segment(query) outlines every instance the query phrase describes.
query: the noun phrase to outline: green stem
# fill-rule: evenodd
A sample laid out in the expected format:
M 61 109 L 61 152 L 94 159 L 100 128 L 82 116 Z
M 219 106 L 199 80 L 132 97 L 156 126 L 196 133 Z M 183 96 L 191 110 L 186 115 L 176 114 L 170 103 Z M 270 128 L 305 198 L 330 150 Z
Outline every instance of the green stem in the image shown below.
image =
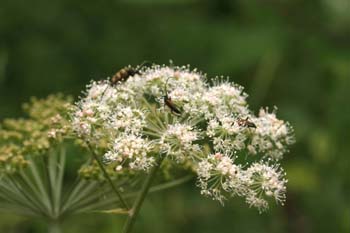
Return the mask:
M 94 151 L 91 145 L 87 141 L 87 144 L 94 158 L 97 162 L 106 179 L 109 183 L 111 186 L 113 190 L 117 196 L 123 207 L 124 208 L 128 210 L 129 208 L 126 202 L 111 179 L 99 157 Z
M 148 175 L 137 198 L 134 203 L 132 208 L 129 212 L 129 214 L 128 219 L 127 219 L 122 232 L 125 233 L 130 233 L 135 222 L 137 216 L 145 199 L 145 198 L 148 193 L 152 183 L 159 168 L 164 158 L 161 154 L 156 164 Z
M 49 233 L 61 233 L 61 228 L 59 222 L 55 221 L 53 221 L 49 223 L 48 230 Z

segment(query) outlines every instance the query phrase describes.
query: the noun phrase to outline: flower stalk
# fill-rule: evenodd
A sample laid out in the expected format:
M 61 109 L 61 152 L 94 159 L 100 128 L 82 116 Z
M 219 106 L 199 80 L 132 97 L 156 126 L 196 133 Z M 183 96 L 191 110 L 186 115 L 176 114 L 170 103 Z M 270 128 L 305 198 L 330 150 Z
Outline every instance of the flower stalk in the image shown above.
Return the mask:
M 152 183 L 157 173 L 158 169 L 159 169 L 164 158 L 165 157 L 161 155 L 158 159 L 157 163 L 152 169 L 144 182 L 141 190 L 138 196 L 133 205 L 132 209 L 130 209 L 128 218 L 127 219 L 122 232 L 125 233 L 130 233 L 143 203 L 150 189 Z
M 61 230 L 60 223 L 57 221 L 53 221 L 49 224 L 48 231 L 50 233 L 59 233 L 63 232 Z
M 108 174 L 102 162 L 97 154 L 96 154 L 91 145 L 88 141 L 87 143 L 88 147 L 92 154 L 92 155 L 98 164 L 104 176 L 110 185 L 112 189 L 117 196 L 119 200 L 123 207 L 124 208 L 128 210 L 129 209 L 128 205 L 125 200 L 124 200 L 122 196 Z

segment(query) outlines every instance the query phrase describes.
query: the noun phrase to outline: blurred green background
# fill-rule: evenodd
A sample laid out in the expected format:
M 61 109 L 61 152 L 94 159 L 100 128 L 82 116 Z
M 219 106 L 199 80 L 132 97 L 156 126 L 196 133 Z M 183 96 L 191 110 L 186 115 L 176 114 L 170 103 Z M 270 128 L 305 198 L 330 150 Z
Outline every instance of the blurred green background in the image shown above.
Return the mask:
M 219 75 L 230 76 L 232 80 L 246 87 L 252 109 L 257 112 L 260 106 L 279 106 L 279 117 L 288 120 L 295 127 L 297 141 L 283 162 L 289 178 L 287 203 L 284 207 L 272 206 L 269 212 L 259 215 L 257 210 L 248 208 L 242 199 L 238 198 L 226 203 L 224 209 L 217 203 L 201 196 L 193 182 L 164 192 L 151 195 L 144 206 L 134 232 L 204 233 L 215 232 L 229 233 L 268 232 L 350 232 L 350 40 L 350 0 L 344 0 L 190 0 L 116 0 L 94 1 L 72 0 L 0 0 L 0 119 L 21 116 L 21 104 L 31 96 L 43 97 L 51 93 L 61 92 L 78 96 L 90 79 L 103 79 L 127 64 L 136 65 L 145 60 L 168 64 L 170 58 L 178 65 L 190 64 L 207 73 L 210 78 Z M 64 232 L 118 232 L 124 219 L 118 216 L 100 215 L 82 215 L 69 218 L 64 224 Z M 0 218 L 0 232 L 12 233 L 45 232 L 45 222 L 1 213 Z

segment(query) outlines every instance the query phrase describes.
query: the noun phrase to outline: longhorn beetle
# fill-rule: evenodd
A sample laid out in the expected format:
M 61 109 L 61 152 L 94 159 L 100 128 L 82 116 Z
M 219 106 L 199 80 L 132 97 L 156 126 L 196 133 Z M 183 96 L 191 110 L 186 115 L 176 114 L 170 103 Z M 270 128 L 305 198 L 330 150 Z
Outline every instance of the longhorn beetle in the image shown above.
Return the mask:
M 118 83 L 125 82 L 130 76 L 134 76 L 136 74 L 141 74 L 140 71 L 146 64 L 152 64 L 148 61 L 144 61 L 136 68 L 134 68 L 130 66 L 125 67 L 116 72 L 112 77 L 110 81 L 111 86 L 113 87 L 117 85 Z M 101 98 L 102 99 L 104 95 L 108 88 L 108 85 L 103 92 Z
M 237 121 L 238 125 L 242 127 L 255 128 L 256 128 L 256 126 L 253 122 L 249 121 L 249 119 L 247 116 L 246 119 L 238 118 Z
M 145 61 L 142 63 L 136 68 L 134 68 L 130 66 L 124 67 L 114 74 L 110 81 L 112 86 L 114 86 L 118 84 L 119 82 L 123 82 L 127 80 L 130 76 L 134 76 L 136 74 L 141 74 L 140 71 L 146 64 L 150 64 L 150 62 L 149 61 Z
M 178 106 L 177 106 L 172 102 L 171 97 L 168 96 L 167 87 L 168 81 L 170 77 L 166 80 L 166 81 L 164 89 L 165 91 L 165 95 L 163 97 L 164 103 L 167 107 L 168 106 L 172 113 L 175 113 L 175 115 L 181 115 L 182 111 L 180 110 Z

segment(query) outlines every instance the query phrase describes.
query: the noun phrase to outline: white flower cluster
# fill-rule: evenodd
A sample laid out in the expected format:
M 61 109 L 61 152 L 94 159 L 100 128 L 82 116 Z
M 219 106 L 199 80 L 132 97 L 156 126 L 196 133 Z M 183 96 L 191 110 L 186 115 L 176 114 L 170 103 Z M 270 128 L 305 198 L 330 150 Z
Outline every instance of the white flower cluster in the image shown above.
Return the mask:
M 208 123 L 207 134 L 213 141 L 215 151 L 221 151 L 228 154 L 235 152 L 235 151 L 244 149 L 246 146 L 245 142 L 246 142 L 249 135 L 251 129 L 244 127 L 239 126 L 237 122 L 238 118 L 237 117 L 224 115 L 224 116 L 214 118 L 210 119 Z
M 247 183 L 248 191 L 247 195 L 246 200 L 249 205 L 257 207 L 261 210 L 267 209 L 268 204 L 264 197 L 272 197 L 278 202 L 283 203 L 285 199 L 286 186 L 287 180 L 284 178 L 285 174 L 282 169 L 277 165 L 269 165 L 266 163 L 253 163 L 245 172 L 245 179 Z
M 243 182 L 242 169 L 240 165 L 236 165 L 233 160 L 229 156 L 218 153 L 214 153 L 216 154 L 211 154 L 200 162 L 198 163 L 198 167 L 197 169 L 199 185 L 201 188 L 201 193 L 205 195 L 210 196 L 215 200 L 219 200 L 222 204 L 225 198 L 224 193 L 228 193 L 232 196 L 237 195 L 242 195 L 242 189 L 244 186 Z
M 211 87 L 203 96 L 204 103 L 209 107 L 210 111 L 211 112 L 207 112 L 207 116 L 211 117 L 214 116 L 219 117 L 223 117 L 228 114 L 232 114 L 245 115 L 249 114 L 249 109 L 248 111 L 246 100 L 247 94 L 243 92 L 243 87 L 238 85 L 233 84 L 228 82 L 222 82 L 224 83 L 219 83 L 215 86 Z
M 115 84 L 111 81 L 93 82 L 88 86 L 83 98 L 76 104 L 72 116 L 72 124 L 76 132 L 81 138 L 101 147 L 105 152 L 103 159 L 108 166 L 114 166 L 115 170 L 119 172 L 131 170 L 137 171 L 142 170 L 146 171 L 155 164 L 157 156 L 165 156 L 165 160 L 174 160 L 178 166 L 191 164 L 198 176 L 198 184 L 201 189 L 201 193 L 221 202 L 228 197 L 236 195 L 244 197 L 249 205 L 257 207 L 261 210 L 266 209 L 268 205 L 267 198 L 273 198 L 279 202 L 283 203 L 286 189 L 284 175 L 277 163 L 288 150 L 288 146 L 294 142 L 293 131 L 289 124 L 281 120 L 277 119 L 275 111 L 271 113 L 263 108 L 257 117 L 249 110 L 247 102 L 247 95 L 241 86 L 217 79 L 211 85 L 203 74 L 194 70 L 190 70 L 188 66 L 182 67 L 152 65 L 148 68 L 138 69 L 133 76 L 127 77 Z M 242 164 L 235 161 L 242 161 L 249 155 L 256 155 L 249 158 L 250 163 L 246 162 Z M 240 155 L 243 159 L 236 159 Z
M 194 157 L 196 154 L 200 153 L 200 145 L 195 143 L 200 137 L 200 132 L 194 130 L 191 125 L 177 123 L 172 125 L 168 125 L 168 127 L 164 133 L 162 133 L 159 144 L 161 145 L 163 153 L 168 155 L 173 156 L 176 161 L 183 161 L 190 157 Z
M 104 156 L 104 161 L 107 163 L 111 161 L 115 161 L 117 163 L 115 169 L 118 171 L 122 170 L 123 167 L 126 163 L 130 169 L 141 170 L 148 170 L 153 165 L 155 161 L 154 157 L 147 157 L 148 153 L 151 151 L 152 147 L 148 140 L 132 134 L 128 135 L 124 135 L 116 138 L 114 143 L 112 147 Z
M 282 169 L 280 169 L 278 165 L 273 165 L 271 166 L 266 163 L 253 163 L 247 168 L 242 168 L 240 164 L 235 164 L 233 159 L 226 155 L 220 153 L 216 153 L 210 155 L 198 163 L 197 171 L 199 179 L 198 185 L 200 186 L 202 194 L 209 196 L 223 203 L 227 196 L 234 196 L 236 195 L 245 197 L 246 201 L 249 205 L 257 208 L 262 211 L 268 208 L 268 202 L 264 199 L 267 197 L 274 197 L 277 202 L 281 202 L 283 204 L 285 198 L 286 186 L 287 180 L 283 178 L 284 174 Z
M 288 151 L 287 146 L 293 144 L 295 141 L 293 131 L 289 124 L 290 123 L 286 123 L 282 120 L 277 119 L 275 111 L 271 113 L 268 112 L 268 109 L 261 108 L 259 113 L 259 117 L 253 119 L 257 127 L 254 134 L 251 137 L 251 141 L 250 145 L 252 149 L 252 153 L 255 154 L 257 150 L 265 155 L 277 160 L 282 158 L 283 154 L 284 154 Z
M 259 113 L 259 117 L 256 117 L 250 114 L 245 115 L 245 117 L 240 117 L 243 115 L 224 115 L 219 117 L 215 117 L 209 120 L 208 124 L 207 133 L 208 137 L 212 138 L 215 150 L 227 153 L 233 152 L 239 150 L 246 150 L 247 153 L 254 155 L 258 153 L 266 157 L 269 157 L 275 160 L 282 159 L 283 155 L 288 151 L 287 147 L 294 143 L 294 138 L 293 131 L 289 124 L 276 118 L 275 112 L 269 113 L 267 109 L 261 109 Z M 243 121 L 248 121 L 255 126 L 253 127 L 248 127 L 239 123 Z

